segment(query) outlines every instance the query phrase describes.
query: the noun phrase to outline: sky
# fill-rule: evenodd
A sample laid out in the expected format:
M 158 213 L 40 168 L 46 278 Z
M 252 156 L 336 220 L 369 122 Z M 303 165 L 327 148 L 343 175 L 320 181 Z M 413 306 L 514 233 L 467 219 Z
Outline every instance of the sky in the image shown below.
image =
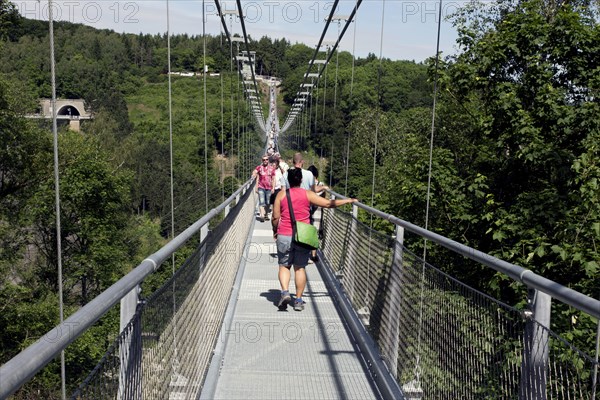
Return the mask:
M 369 53 L 393 59 L 413 60 L 419 62 L 435 55 L 439 6 L 439 1 L 363 0 L 352 24 L 346 32 L 339 49 L 353 53 L 358 57 L 364 57 Z M 117 32 L 153 34 L 169 32 L 177 34 L 201 35 L 203 31 L 202 14 L 202 0 L 149 0 L 137 1 L 95 0 L 52 0 L 53 19 L 81 23 L 101 29 L 111 29 Z M 293 44 L 297 42 L 313 47 L 317 45 L 334 2 L 311 0 L 241 0 L 247 33 L 256 40 L 266 35 L 272 39 L 285 38 Z M 440 49 L 446 56 L 455 52 L 456 32 L 446 18 L 466 1 L 445 1 L 442 5 L 442 16 Z M 21 14 L 27 18 L 48 20 L 49 2 L 45 0 L 18 0 L 13 2 Z M 204 28 L 207 34 L 218 35 L 221 30 L 221 23 L 213 0 L 205 0 L 205 21 Z M 334 15 L 341 18 L 348 17 L 356 4 L 356 0 L 341 0 Z M 346 21 L 331 22 L 324 41 L 334 43 Z M 225 15 L 227 26 L 234 34 L 241 34 L 242 30 L 237 15 Z M 221 1 L 222 10 L 236 11 L 236 1 Z

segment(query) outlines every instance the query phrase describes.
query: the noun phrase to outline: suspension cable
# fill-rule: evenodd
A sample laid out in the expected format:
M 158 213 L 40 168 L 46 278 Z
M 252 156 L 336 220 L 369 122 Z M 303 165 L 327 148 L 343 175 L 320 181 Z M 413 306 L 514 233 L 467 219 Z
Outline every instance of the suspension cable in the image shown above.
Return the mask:
M 167 49 L 168 83 L 168 103 L 169 125 L 169 145 L 170 167 L 170 191 L 171 225 L 171 239 L 175 238 L 174 208 L 174 188 L 173 153 L 173 130 L 172 107 L 172 86 L 171 63 L 170 21 L 170 13 L 169 0 L 166 0 L 167 35 Z M 173 276 L 175 272 L 175 256 L 173 253 L 172 258 L 172 262 Z
M 171 234 L 171 240 L 175 238 L 174 197 L 174 179 L 173 156 L 173 139 L 172 116 L 172 83 L 171 68 L 170 13 L 169 0 L 166 1 L 167 35 L 167 56 L 168 78 L 168 103 L 169 125 L 169 133 L 170 181 Z M 172 310 L 174 322 L 173 335 L 174 356 L 172 361 L 173 371 L 175 377 L 179 372 L 178 336 L 177 323 L 177 316 L 176 312 L 177 306 L 175 293 L 176 293 L 175 281 L 172 284 Z M 172 276 L 174 276 L 176 271 L 175 262 L 175 255 L 174 251 L 171 257 L 172 269 Z
M 219 15 L 221 22 L 221 26 L 223 29 L 227 38 L 231 43 L 231 39 L 229 31 L 227 29 L 226 23 L 224 18 L 224 14 L 222 12 L 219 0 L 215 0 L 214 2 L 217 10 L 217 14 Z
M 314 121 L 315 119 L 314 128 L 315 134 L 318 133 L 318 112 L 319 94 L 318 87 L 320 80 L 320 73 L 319 76 L 316 81 L 316 83 L 314 87 L 315 94 L 315 114 Z
M 305 128 L 303 136 L 302 147 L 303 148 L 305 148 L 307 140 L 310 136 L 309 114 L 310 112 L 308 107 L 305 107 L 304 112 L 305 123 L 304 121 Z
M 353 45 L 352 52 L 352 66 L 351 71 L 350 94 L 350 99 L 353 100 L 353 89 L 355 66 L 355 59 L 356 37 L 357 22 L 355 19 L 354 22 Z M 346 154 L 345 177 L 344 196 L 347 196 L 348 179 L 349 167 L 350 145 L 350 141 L 351 133 L 348 129 L 347 141 Z M 357 0 L 357 4 L 355 8 L 358 6 L 358 0 Z
M 430 201 L 433 151 L 433 146 L 435 127 L 436 106 L 437 102 L 438 86 L 439 55 L 442 9 L 442 0 L 439 0 L 438 20 L 436 46 L 436 54 L 434 74 L 433 101 L 430 139 L 429 158 L 428 175 L 426 201 L 426 208 L 424 229 L 428 230 L 428 225 Z M 420 375 L 420 362 L 421 340 L 423 315 L 424 289 L 425 271 L 427 251 L 427 239 L 424 238 L 423 253 L 423 259 L 421 277 L 421 288 L 419 314 L 419 319 L 416 357 L 415 374 L 416 379 L 419 383 Z
M 231 120 L 230 127 L 229 131 L 231 136 L 231 141 L 230 156 L 229 158 L 231 167 L 234 168 L 233 160 L 234 152 L 233 126 L 234 122 L 233 111 L 234 106 L 233 93 L 233 41 L 231 37 L 229 38 L 230 46 L 230 112 Z M 230 25 L 231 35 L 233 35 L 233 17 L 234 16 L 230 15 Z M 235 180 L 231 179 L 231 193 L 235 192 L 234 191 L 234 181 Z M 238 69 L 237 60 L 236 58 L 236 70 Z
M 295 97 L 297 99 L 302 88 L 308 76 L 313 65 L 323 40 L 323 38 L 328 28 L 330 22 L 333 17 L 338 2 L 337 1 L 332 5 L 332 10 L 328 19 L 320 40 L 317 46 L 313 57 L 309 63 L 309 67 L 300 86 L 300 88 Z M 334 45 L 333 45 L 331 54 L 326 58 L 325 64 L 328 64 L 330 60 L 333 55 L 333 53 L 337 48 L 346 31 L 353 19 L 356 13 L 362 2 L 362 0 L 357 0 L 355 6 L 341 32 L 338 39 Z M 293 122 L 293 116 L 290 120 L 289 116 L 286 118 L 286 122 L 284 126 L 281 130 L 283 132 L 289 128 Z M 319 79 L 323 70 L 321 69 L 319 72 Z
M 225 195 L 224 176 L 223 178 L 224 173 L 223 168 L 224 170 L 224 79 L 223 77 L 224 75 L 222 70 L 220 70 L 220 77 L 221 105 L 221 141 L 221 149 L 220 153 L 223 158 L 219 158 L 219 163 L 221 190 L 222 194 L 221 198 L 221 202 L 225 202 Z M 220 50 L 223 51 L 223 29 L 224 28 L 220 27 Z
M 327 90 L 328 66 L 328 62 L 327 60 L 321 69 L 321 72 L 324 72 L 323 81 L 323 102 L 322 121 L 322 125 L 320 135 L 320 143 L 319 143 L 321 150 L 321 158 L 323 158 L 323 137 L 325 126 L 326 102 Z M 329 58 L 329 52 L 330 48 L 326 45 L 326 60 L 330 59 Z
M 324 65 L 324 84 L 323 105 L 323 110 L 322 117 L 323 127 L 325 124 L 325 114 L 326 110 L 325 105 L 326 107 L 327 86 L 327 82 L 328 74 L 327 75 L 328 69 L 328 65 L 327 61 Z M 327 47 L 327 60 L 329 57 L 329 47 Z
M 207 86 L 206 77 L 207 73 L 206 58 L 206 30 L 205 7 L 205 0 L 202 0 L 202 21 L 203 43 L 203 73 L 204 107 L 204 150 L 205 172 L 205 212 L 207 215 L 209 210 L 208 193 L 208 156 L 207 133 Z
M 336 9 L 339 2 L 339 0 L 335 0 L 334 4 L 332 6 L 331 11 L 326 21 L 326 23 L 318 43 L 316 46 L 315 51 L 309 63 L 309 66 L 302 82 L 298 91 L 295 96 L 294 103 L 295 103 L 304 84 L 313 66 L 326 33 L 330 24 L 332 20 Z M 285 131 L 289 125 L 286 121 L 286 123 L 281 131 Z
M 60 200 L 59 163 L 58 151 L 59 153 L 58 142 L 57 115 L 56 104 L 56 74 L 55 57 L 52 0 L 48 0 L 50 55 L 51 77 L 52 103 L 52 125 L 53 139 L 55 195 L 56 231 L 57 259 L 59 302 L 59 313 L 60 323 L 62 324 L 64 320 L 63 289 L 62 264 L 61 220 Z M 61 379 L 61 395 L 63 400 L 66 400 L 66 384 L 65 353 L 62 349 L 60 359 Z
M 233 60 L 232 47 L 232 26 L 231 29 L 231 35 L 227 28 L 224 16 L 225 15 L 222 11 L 219 0 L 214 0 L 221 23 L 221 24 L 230 43 L 230 55 L 231 61 Z M 241 5 L 238 0 L 237 7 L 238 9 L 237 14 L 240 19 L 247 51 L 248 59 L 250 62 L 250 54 L 242 11 Z M 259 94 L 252 64 L 249 62 L 252 75 L 252 80 L 257 96 Z M 260 119 L 254 111 L 253 114 L 261 129 L 265 130 L 264 121 L 264 116 Z M 236 68 L 241 76 L 241 71 L 236 60 Z M 233 115 L 232 117 L 231 132 L 233 137 Z M 246 88 L 244 85 L 244 92 L 247 93 Z M 232 153 L 234 146 L 232 140 Z M 230 15 L 230 25 L 232 18 Z M 238 56 L 239 54 L 239 44 L 238 46 Z M 232 66 L 230 71 L 232 74 Z M 233 101 L 232 103 L 232 111 L 233 109 Z M 262 114 L 262 109 L 260 113 Z
M 438 89 L 438 80 L 439 58 L 440 37 L 441 25 L 441 18 L 442 0 L 439 0 L 439 10 L 437 31 L 436 52 L 436 56 L 434 74 L 434 86 L 431 127 L 429 156 L 428 177 L 426 201 L 426 206 L 425 223 L 424 228 L 428 230 L 430 198 L 430 194 L 432 171 L 433 146 L 435 127 L 436 108 Z M 427 241 L 425 238 L 424 245 L 423 260 L 426 261 Z
M 240 23 L 246 48 L 246 53 L 250 61 L 250 50 L 248 40 L 248 36 L 246 30 L 241 2 L 241 0 L 236 0 L 237 5 L 238 9 L 238 13 L 240 18 Z M 260 93 L 257 86 L 254 68 L 253 64 L 249 61 L 250 70 L 255 91 L 256 91 L 257 99 Z M 262 120 L 263 127 L 265 119 L 263 115 Z M 261 109 L 261 116 L 263 114 Z
M 307 108 L 308 116 L 308 125 L 307 134 L 309 138 L 313 135 L 311 135 L 312 127 L 312 113 L 314 96 L 312 94 L 314 90 L 315 92 L 314 82 L 314 78 L 312 78 L 311 81 L 311 85 L 309 97 L 309 103 Z
M 378 101 L 377 105 L 375 123 L 374 153 L 373 158 L 372 190 L 371 197 L 371 207 L 374 207 L 374 194 L 376 178 L 376 162 L 378 147 L 378 137 L 381 114 L 382 90 L 381 86 L 382 66 L 383 39 L 385 15 L 385 0 L 382 0 L 382 9 L 380 38 L 379 65 L 378 69 L 377 86 Z M 372 213 L 371 215 L 371 226 L 372 224 Z
M 600 318 L 597 322 L 596 339 L 596 345 L 594 361 L 593 375 L 592 384 L 593 396 L 595 396 L 595 391 L 598 384 L 598 373 L 599 365 L 600 343 Z M 594 400 L 594 397 L 591 398 Z
M 237 122 L 237 145 L 238 163 L 238 167 L 236 172 L 236 176 L 238 180 L 242 178 L 239 174 L 242 172 L 240 166 L 242 159 L 240 141 L 240 82 L 240 73 L 236 74 L 237 78 L 237 89 L 236 94 L 237 102 L 236 100 Z
M 336 52 L 336 64 L 334 84 L 334 106 L 333 104 L 334 115 L 337 108 L 337 95 L 338 81 L 339 59 L 339 48 Z M 331 140 L 330 168 L 329 169 L 330 173 L 329 186 L 332 187 L 333 185 L 333 176 L 334 154 L 334 139 L 335 135 L 332 135 Z M 340 31 L 341 23 L 338 18 L 338 42 L 339 40 Z
M 334 91 L 334 111 L 336 110 L 337 106 L 337 96 L 338 80 L 339 60 L 339 49 L 337 49 L 336 51 L 335 49 L 336 57 L 336 68 L 335 72 Z M 338 41 L 339 39 L 341 23 L 340 20 L 338 20 Z
M 375 129 L 373 160 L 372 188 L 371 197 L 371 207 L 374 207 L 374 194 L 376 178 L 376 165 L 378 146 L 378 137 L 381 115 L 382 92 L 381 83 L 383 52 L 383 44 L 385 13 L 385 0 L 382 0 L 381 28 L 380 33 L 379 65 L 378 69 L 377 86 L 378 101 L 376 110 Z M 370 214 L 370 221 L 369 237 L 368 250 L 367 260 L 371 260 L 371 252 L 373 220 L 373 214 Z M 370 263 L 366 263 L 368 267 L 367 272 L 367 281 L 369 281 L 371 273 Z M 369 292 L 365 292 L 365 305 L 368 305 L 367 297 Z

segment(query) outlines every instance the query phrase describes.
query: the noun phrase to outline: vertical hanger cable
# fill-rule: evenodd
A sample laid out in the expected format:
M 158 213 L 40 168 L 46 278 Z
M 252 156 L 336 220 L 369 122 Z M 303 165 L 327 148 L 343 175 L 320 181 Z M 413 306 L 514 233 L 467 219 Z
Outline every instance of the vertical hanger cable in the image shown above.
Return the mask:
M 351 79 L 350 86 L 350 100 L 353 101 L 353 89 L 355 62 L 356 33 L 357 23 L 355 19 L 354 24 L 353 44 L 352 57 Z M 350 132 L 349 130 L 347 137 L 346 157 L 345 174 L 345 181 L 344 196 L 347 196 L 348 177 L 349 167 L 350 145 Z M 358 6 L 358 0 L 357 0 L 357 4 L 355 8 Z
M 209 209 L 208 194 L 208 155 L 207 132 L 207 86 L 206 77 L 207 73 L 206 60 L 206 30 L 205 7 L 205 0 L 202 0 L 202 21 L 203 43 L 203 74 L 204 108 L 204 152 L 205 174 L 205 214 L 208 214 Z
M 61 219 L 60 196 L 59 167 L 59 156 L 57 120 L 56 99 L 56 75 L 55 56 L 52 1 L 48 1 L 50 56 L 51 80 L 52 100 L 51 98 L 52 118 L 53 145 L 54 161 L 54 182 L 55 190 L 56 238 L 57 252 L 56 256 L 58 273 L 59 317 L 61 325 L 64 321 L 63 288 L 62 263 Z M 61 395 L 63 400 L 66 400 L 66 384 L 65 353 L 62 349 L 60 358 L 61 380 Z
M 436 108 L 437 102 L 438 84 L 439 54 L 442 13 L 442 0 L 439 1 L 436 49 L 436 54 L 434 76 L 433 98 L 430 140 L 428 175 L 426 201 L 425 221 L 424 228 L 428 230 L 430 201 L 432 170 L 433 148 L 435 126 Z M 421 341 L 423 318 L 424 288 L 426 259 L 427 253 L 427 239 L 424 239 L 423 248 L 423 258 L 421 278 L 421 287 L 418 328 L 417 347 L 415 369 L 415 377 L 418 384 L 420 381 L 420 363 Z

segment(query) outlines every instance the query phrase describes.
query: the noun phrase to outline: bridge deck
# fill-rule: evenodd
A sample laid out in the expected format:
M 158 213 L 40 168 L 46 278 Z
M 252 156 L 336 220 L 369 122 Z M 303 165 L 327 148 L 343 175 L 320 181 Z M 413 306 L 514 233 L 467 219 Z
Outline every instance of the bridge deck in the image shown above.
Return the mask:
M 255 221 L 247 248 L 245 267 L 231 321 L 226 320 L 219 345 L 224 347 L 221 355 L 218 350 L 211 368 L 218 369 L 218 378 L 212 382 L 214 392 L 208 395 L 217 399 L 328 399 L 340 398 L 349 399 L 372 399 L 380 397 L 366 371 L 361 356 L 332 300 L 316 264 L 307 266 L 308 284 L 304 297 L 306 304 L 304 311 L 294 311 L 290 305 L 286 311 L 279 311 L 276 305 L 280 295 L 277 271 L 276 247 L 272 237 L 270 223 Z M 296 292 L 292 274 L 291 293 Z

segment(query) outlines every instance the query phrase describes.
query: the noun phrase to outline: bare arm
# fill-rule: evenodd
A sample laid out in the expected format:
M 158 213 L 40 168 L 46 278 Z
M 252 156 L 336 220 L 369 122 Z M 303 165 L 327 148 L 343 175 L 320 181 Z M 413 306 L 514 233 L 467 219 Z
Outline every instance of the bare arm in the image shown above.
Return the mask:
M 258 185 L 259 179 L 256 177 L 258 177 L 258 173 L 256 169 L 252 172 L 252 177 L 256 179 L 255 193 L 256 192 L 258 192 Z
M 329 187 L 325 185 L 321 184 L 319 184 L 314 186 L 314 191 L 317 193 L 319 193 L 323 191 L 324 190 L 329 189 Z
M 325 208 L 334 208 L 346 204 L 354 203 L 359 200 L 354 198 L 342 199 L 331 200 L 320 197 L 316 193 L 311 191 L 307 191 L 307 197 L 309 201 L 313 205 Z

